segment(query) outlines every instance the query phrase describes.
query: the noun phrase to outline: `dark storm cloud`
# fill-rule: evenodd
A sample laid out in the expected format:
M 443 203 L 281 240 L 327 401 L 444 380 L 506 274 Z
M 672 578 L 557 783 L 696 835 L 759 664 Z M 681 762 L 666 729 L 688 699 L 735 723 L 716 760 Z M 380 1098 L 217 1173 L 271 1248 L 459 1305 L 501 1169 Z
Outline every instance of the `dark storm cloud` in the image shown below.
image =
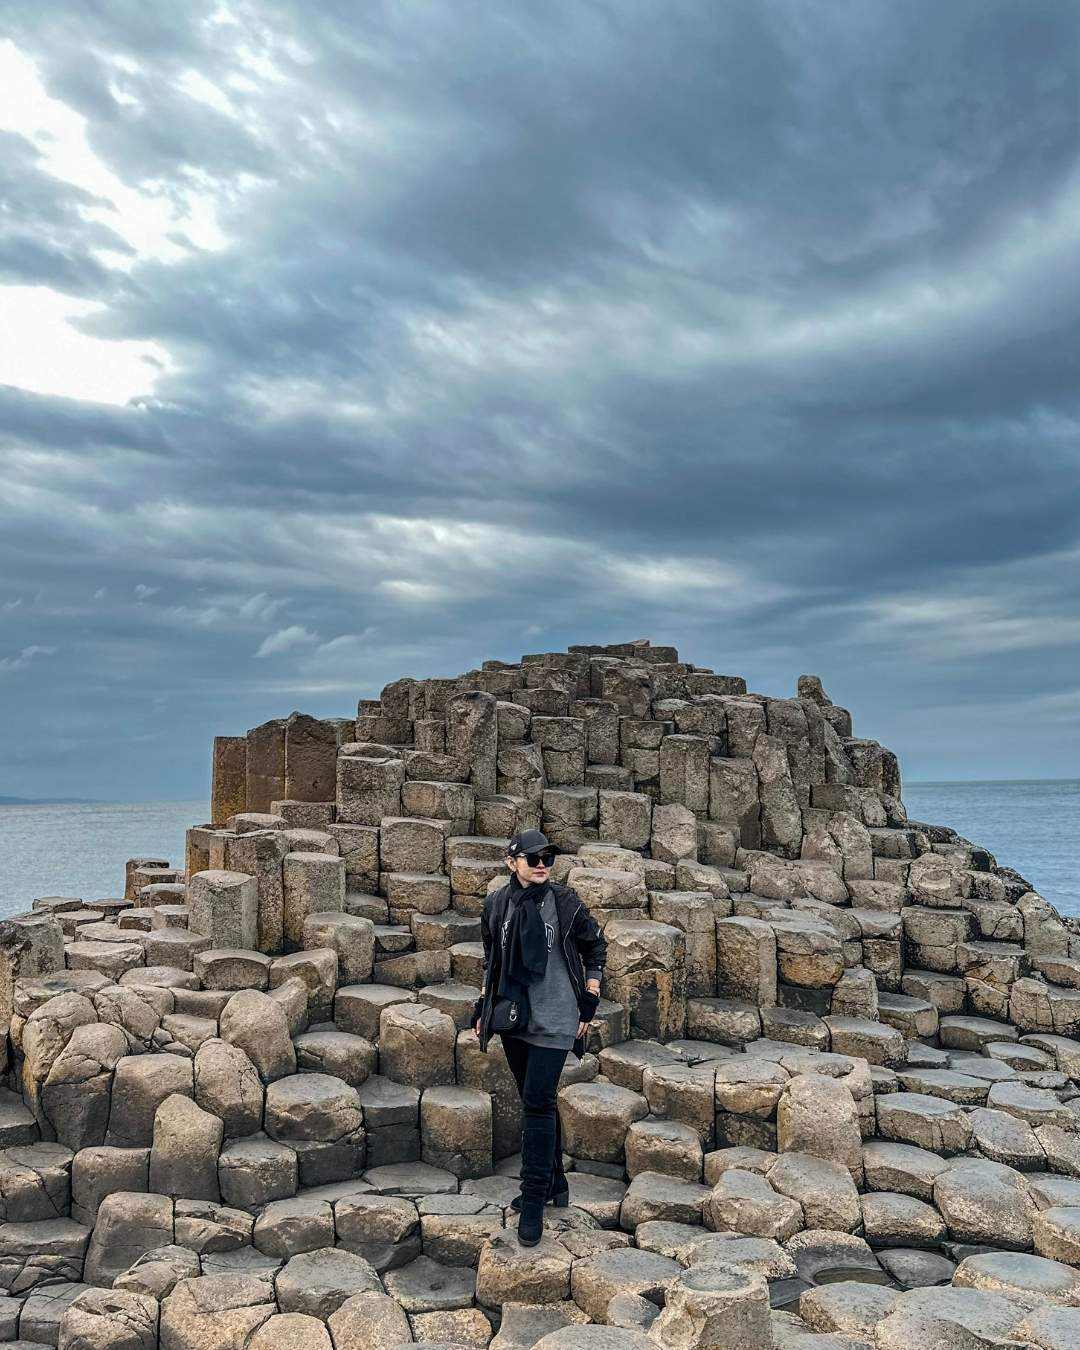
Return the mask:
M 207 737 L 301 705 L 337 714 L 399 673 L 455 673 L 490 655 L 647 633 L 769 692 L 788 692 L 800 670 L 818 669 L 866 733 L 894 740 L 910 771 L 995 774 L 1068 772 L 1077 726 L 1080 289 L 1077 75 L 1080 10 L 1055 2 L 808 2 L 345 5 L 58 3 L 16 21 L 15 43 L 36 61 L 50 93 L 86 117 L 88 143 L 120 181 L 182 207 L 193 189 L 213 199 L 225 244 L 119 269 L 101 258 L 126 246 L 87 214 L 85 193 L 46 174 L 28 142 L 7 137 L 2 278 L 105 302 L 78 326 L 98 338 L 152 341 L 170 355 L 152 395 L 124 409 L 0 390 L 6 492 L 0 523 L 0 680 L 28 715 L 12 746 L 15 777 L 41 791 L 184 794 L 203 785 Z M 976 710 L 998 730 L 988 745 Z

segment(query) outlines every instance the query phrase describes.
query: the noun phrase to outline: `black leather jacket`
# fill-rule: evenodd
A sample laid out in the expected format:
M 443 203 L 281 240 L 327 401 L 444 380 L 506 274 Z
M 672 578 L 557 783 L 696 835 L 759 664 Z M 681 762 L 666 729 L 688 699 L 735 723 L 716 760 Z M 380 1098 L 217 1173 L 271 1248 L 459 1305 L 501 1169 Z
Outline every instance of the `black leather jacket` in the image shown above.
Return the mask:
M 573 889 L 556 883 L 549 883 L 549 888 L 555 900 L 564 953 L 571 982 L 579 999 L 585 993 L 586 971 L 602 972 L 606 961 L 607 945 L 599 925 Z M 490 1035 L 489 1029 L 494 993 L 499 983 L 502 952 L 501 942 L 496 939 L 506 915 L 511 888 L 509 882 L 487 897 L 481 916 L 481 934 L 485 957 L 484 982 L 479 1035 L 481 1049 L 486 1051 Z M 580 1059 L 584 1052 L 584 1037 L 578 1037 L 572 1052 Z

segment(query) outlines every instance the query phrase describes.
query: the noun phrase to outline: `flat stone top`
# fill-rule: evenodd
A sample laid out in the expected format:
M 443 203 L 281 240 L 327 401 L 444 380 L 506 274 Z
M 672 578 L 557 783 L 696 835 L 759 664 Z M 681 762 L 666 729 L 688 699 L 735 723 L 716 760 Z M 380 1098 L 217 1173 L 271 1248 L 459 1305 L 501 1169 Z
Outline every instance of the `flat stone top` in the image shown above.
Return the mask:
M 257 950 L 251 949 L 225 948 L 212 948 L 196 954 L 195 960 L 202 964 L 238 960 L 254 964 L 268 968 L 272 964 L 273 958 Z
M 370 1169 L 364 1173 L 364 1178 L 378 1194 L 412 1197 L 441 1193 L 456 1193 L 458 1189 L 458 1180 L 451 1172 L 420 1162 L 388 1164 Z
M 419 1089 L 414 1087 L 397 1083 L 381 1075 L 371 1075 L 357 1090 L 366 1116 L 368 1112 L 386 1112 L 396 1109 L 407 1113 L 402 1119 L 414 1120 L 420 1097 Z M 389 1121 L 380 1121 L 380 1123 L 392 1123 Z
M 933 1115 L 954 1115 L 962 1110 L 955 1103 L 939 1098 L 920 1093 L 899 1092 L 883 1095 L 878 1102 L 879 1109 L 883 1108 Z

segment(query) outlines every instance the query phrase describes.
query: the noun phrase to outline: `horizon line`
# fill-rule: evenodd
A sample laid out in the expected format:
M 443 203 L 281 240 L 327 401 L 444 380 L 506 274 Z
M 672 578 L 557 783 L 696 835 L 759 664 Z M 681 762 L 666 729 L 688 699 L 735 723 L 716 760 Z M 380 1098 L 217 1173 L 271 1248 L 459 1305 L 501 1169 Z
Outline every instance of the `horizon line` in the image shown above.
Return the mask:
M 210 797 L 146 798 L 129 799 L 115 798 L 89 798 L 65 796 L 31 797 L 14 797 L 5 801 L 5 794 L 0 794 L 0 806 L 49 805 L 158 805 L 208 801 Z M 1046 778 L 974 778 L 908 779 L 902 787 L 1008 784 L 1047 784 L 1080 782 L 1080 777 L 1050 777 Z

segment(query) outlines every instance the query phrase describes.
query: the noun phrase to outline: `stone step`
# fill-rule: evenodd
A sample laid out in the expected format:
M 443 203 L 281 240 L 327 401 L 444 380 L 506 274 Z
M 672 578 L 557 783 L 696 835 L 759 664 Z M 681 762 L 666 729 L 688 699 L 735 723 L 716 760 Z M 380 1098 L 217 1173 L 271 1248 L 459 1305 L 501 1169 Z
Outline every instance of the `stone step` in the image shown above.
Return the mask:
M 939 1019 L 938 1009 L 929 1001 L 903 994 L 880 990 L 878 1000 L 880 1021 L 900 1031 L 906 1038 L 933 1039 L 938 1035 Z
M 40 1130 L 36 1120 L 19 1096 L 5 1088 L 0 1087 L 0 1149 L 38 1142 Z

